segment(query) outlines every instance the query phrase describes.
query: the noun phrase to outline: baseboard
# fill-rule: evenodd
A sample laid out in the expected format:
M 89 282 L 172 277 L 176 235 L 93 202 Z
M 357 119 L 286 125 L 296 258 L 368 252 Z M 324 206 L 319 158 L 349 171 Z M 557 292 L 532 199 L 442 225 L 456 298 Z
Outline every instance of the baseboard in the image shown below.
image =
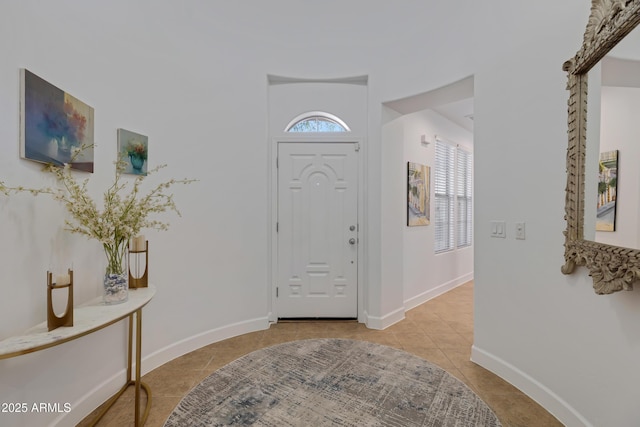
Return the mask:
M 149 355 L 142 357 L 141 376 L 176 358 L 210 344 L 247 333 L 268 329 L 270 324 L 267 317 L 240 322 L 207 331 L 182 340 L 160 349 Z M 111 377 L 91 390 L 79 401 L 71 404 L 73 411 L 63 414 L 54 421 L 50 426 L 76 425 L 96 408 L 102 404 L 119 390 L 126 381 L 126 369 L 124 368 Z
M 543 407 L 565 425 L 570 426 L 575 426 L 594 427 L 579 412 L 547 387 L 521 370 L 498 357 L 474 345 L 472 348 L 471 361 L 494 373 L 520 390 Z
M 404 307 L 402 307 L 384 316 L 380 317 L 372 316 L 365 313 L 366 321 L 366 326 L 371 329 L 375 329 L 382 330 L 404 319 L 405 315 L 404 316 L 405 311 Z
M 450 281 L 422 293 L 409 299 L 404 301 L 405 310 L 409 310 L 418 306 L 453 289 L 463 284 L 473 280 L 474 276 L 473 272 L 470 272 Z

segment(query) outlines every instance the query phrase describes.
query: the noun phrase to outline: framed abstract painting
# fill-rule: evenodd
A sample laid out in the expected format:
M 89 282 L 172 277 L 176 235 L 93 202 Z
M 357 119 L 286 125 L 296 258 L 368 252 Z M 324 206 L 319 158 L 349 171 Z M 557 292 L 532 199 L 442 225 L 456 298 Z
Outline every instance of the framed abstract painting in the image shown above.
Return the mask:
M 94 162 L 94 112 L 93 108 L 64 91 L 25 69 L 21 69 L 21 99 L 20 154 L 22 158 L 44 163 L 50 163 L 60 166 L 69 163 L 71 168 L 89 172 L 93 172 Z
M 428 166 L 412 162 L 408 162 L 407 187 L 407 226 L 424 226 L 430 224 L 430 169 Z

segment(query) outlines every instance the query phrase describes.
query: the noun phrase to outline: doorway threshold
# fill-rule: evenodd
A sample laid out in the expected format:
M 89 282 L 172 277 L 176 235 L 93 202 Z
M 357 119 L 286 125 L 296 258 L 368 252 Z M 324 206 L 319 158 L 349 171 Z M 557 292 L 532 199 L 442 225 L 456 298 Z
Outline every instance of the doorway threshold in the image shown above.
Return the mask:
M 344 318 L 322 317 L 297 317 L 293 318 L 278 318 L 278 323 L 332 323 L 357 323 L 357 318 Z

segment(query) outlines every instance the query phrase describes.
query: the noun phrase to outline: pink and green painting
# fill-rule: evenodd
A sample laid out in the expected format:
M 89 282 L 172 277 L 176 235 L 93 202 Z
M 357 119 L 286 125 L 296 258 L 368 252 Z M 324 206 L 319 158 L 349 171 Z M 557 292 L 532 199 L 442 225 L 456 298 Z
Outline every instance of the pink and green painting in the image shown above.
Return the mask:
M 62 166 L 68 163 L 72 168 L 89 172 L 93 172 L 94 159 L 94 112 L 93 108 L 34 74 L 25 69 L 21 69 L 21 157 L 25 159 Z

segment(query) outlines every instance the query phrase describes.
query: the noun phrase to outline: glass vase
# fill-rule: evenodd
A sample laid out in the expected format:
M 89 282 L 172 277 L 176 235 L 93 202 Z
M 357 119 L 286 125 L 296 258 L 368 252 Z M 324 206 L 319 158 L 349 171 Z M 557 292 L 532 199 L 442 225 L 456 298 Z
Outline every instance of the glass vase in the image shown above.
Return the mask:
M 128 272 L 126 270 L 120 273 L 113 273 L 105 272 L 103 284 L 104 284 L 104 294 L 103 299 L 105 304 L 109 305 L 122 303 L 128 300 Z
M 128 264 L 128 257 L 125 248 L 118 247 L 115 251 L 107 251 L 107 265 L 105 269 L 103 280 L 103 300 L 105 304 L 109 305 L 122 303 L 128 300 L 128 281 L 129 277 Z

